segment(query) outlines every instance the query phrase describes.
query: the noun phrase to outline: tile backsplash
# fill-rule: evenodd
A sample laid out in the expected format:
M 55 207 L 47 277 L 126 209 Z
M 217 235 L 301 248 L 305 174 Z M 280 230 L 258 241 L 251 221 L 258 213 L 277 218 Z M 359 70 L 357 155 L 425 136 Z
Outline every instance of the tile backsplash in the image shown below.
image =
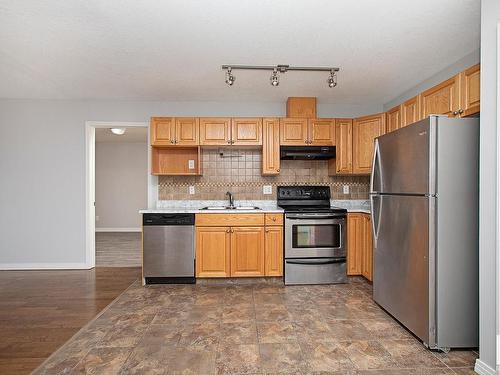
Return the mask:
M 276 176 L 261 176 L 262 159 L 261 150 L 251 149 L 206 149 L 202 149 L 203 171 L 203 176 L 159 176 L 159 200 L 224 200 L 226 191 L 234 193 L 236 200 L 276 200 L 276 186 L 283 185 L 329 185 L 331 189 L 332 199 L 367 199 L 369 190 L 369 176 L 328 176 L 328 161 L 286 160 L 281 161 L 280 174 Z M 274 192 L 270 195 L 264 195 L 262 191 L 264 185 L 272 185 Z M 343 194 L 343 185 L 349 185 L 349 194 Z M 189 186 L 194 186 L 196 194 L 189 194 Z

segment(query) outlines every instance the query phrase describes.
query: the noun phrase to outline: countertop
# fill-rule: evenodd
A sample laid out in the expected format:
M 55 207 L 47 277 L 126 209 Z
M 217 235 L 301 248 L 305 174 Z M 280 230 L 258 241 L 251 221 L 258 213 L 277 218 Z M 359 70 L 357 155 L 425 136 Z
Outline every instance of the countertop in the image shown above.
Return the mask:
M 209 214 L 216 213 L 220 214 L 229 213 L 233 214 L 238 213 L 282 213 L 285 211 L 276 205 L 276 201 L 272 200 L 250 201 L 236 201 L 235 206 L 256 206 L 262 208 L 258 210 L 202 210 L 201 208 L 209 206 L 223 206 L 227 205 L 227 201 L 202 201 L 198 200 L 186 201 L 173 200 L 171 201 L 159 201 L 155 209 L 146 209 L 138 211 L 142 214 L 149 213 L 205 213 Z M 367 200 L 331 200 L 331 205 L 336 207 L 345 208 L 350 212 L 370 213 L 370 202 Z

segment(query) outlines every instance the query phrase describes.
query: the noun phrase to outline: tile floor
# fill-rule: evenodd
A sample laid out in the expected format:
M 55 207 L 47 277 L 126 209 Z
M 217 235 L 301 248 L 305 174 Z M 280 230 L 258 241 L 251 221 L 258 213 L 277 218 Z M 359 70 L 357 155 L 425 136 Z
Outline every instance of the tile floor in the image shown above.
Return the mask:
M 36 374 L 237 374 L 366 374 L 471 374 L 477 352 L 470 350 L 452 351 L 448 354 L 431 352 L 371 301 L 371 285 L 357 278 L 344 285 L 287 287 L 267 284 L 243 285 L 150 286 L 145 288 L 135 283 L 95 320 L 85 327 L 37 370 Z

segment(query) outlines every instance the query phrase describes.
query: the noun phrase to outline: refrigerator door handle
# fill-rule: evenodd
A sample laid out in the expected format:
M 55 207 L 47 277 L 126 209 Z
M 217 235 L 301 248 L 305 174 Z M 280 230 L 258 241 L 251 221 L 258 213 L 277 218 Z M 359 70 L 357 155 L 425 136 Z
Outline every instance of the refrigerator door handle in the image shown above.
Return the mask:
M 374 186 L 377 181 L 379 185 L 383 184 L 382 183 L 382 173 L 380 161 L 380 148 L 378 139 L 375 139 L 374 151 L 372 163 L 372 171 L 370 179 L 370 192 L 373 193 L 379 192 L 382 190 L 380 186 Z
M 372 220 L 373 237 L 375 248 L 377 245 L 377 241 L 380 228 L 380 220 L 382 208 L 382 197 L 379 195 L 372 194 L 371 196 L 370 194 Z

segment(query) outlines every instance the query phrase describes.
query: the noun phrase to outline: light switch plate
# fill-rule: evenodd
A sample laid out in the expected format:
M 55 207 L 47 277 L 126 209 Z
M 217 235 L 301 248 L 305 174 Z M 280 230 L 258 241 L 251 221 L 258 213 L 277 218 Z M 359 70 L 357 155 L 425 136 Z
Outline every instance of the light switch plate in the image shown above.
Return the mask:
M 188 169 L 195 169 L 195 161 L 193 160 L 188 160 Z
M 195 187 L 191 185 L 188 190 L 190 195 L 194 195 L 195 193 Z
M 268 195 L 272 194 L 272 185 L 264 185 L 263 188 L 263 193 L 264 195 Z
M 349 185 L 343 185 L 343 194 L 349 194 Z

